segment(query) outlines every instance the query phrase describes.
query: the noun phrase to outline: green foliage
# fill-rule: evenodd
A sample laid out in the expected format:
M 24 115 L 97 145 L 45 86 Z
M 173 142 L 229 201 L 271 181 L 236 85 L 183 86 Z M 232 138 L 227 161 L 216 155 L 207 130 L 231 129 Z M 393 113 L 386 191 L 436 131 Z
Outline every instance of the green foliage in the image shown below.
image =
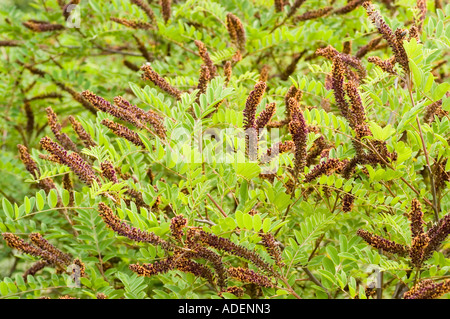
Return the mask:
M 394 5 L 387 1 L 374 4 L 389 29 L 407 30 L 394 41 L 406 54 L 402 57 L 385 38 L 360 55 L 361 50 L 380 33 L 361 4 L 342 12 L 348 1 L 307 0 L 290 16 L 294 1 L 284 1 L 284 10 L 276 10 L 276 3 L 264 1 L 142 1 L 140 6 L 128 0 L 82 1 L 67 19 L 62 8 L 70 1 L 33 1 L 28 6 L 19 2 L 0 6 L 1 97 L 0 210 L 0 298 L 107 298 L 111 299 L 312 298 L 361 299 L 376 298 L 375 284 L 382 287 L 382 299 L 414 296 L 416 284 L 428 279 L 450 286 L 449 230 L 450 194 L 450 93 L 448 56 L 450 45 L 450 6 L 438 1 L 401 1 Z M 274 102 L 276 107 L 257 138 L 257 160 L 250 160 L 244 129 L 259 81 L 267 85 L 253 112 L 259 120 Z M 418 262 L 413 213 L 419 214 L 432 251 Z M 295 139 L 295 108 L 287 109 L 293 89 L 302 93 L 295 98 L 306 132 L 304 140 Z M 69 256 L 67 261 L 52 261 L 32 238 L 37 232 L 58 252 Z M 280 141 L 295 145 L 266 162 L 261 161 Z M 105 126 L 109 120 L 135 132 L 134 138 Z M 229 28 L 231 13 L 240 21 L 245 38 Z M 41 140 L 46 135 L 66 150 L 62 156 Z M 133 28 L 110 18 L 147 22 L 150 26 Z M 379 244 L 382 239 L 406 248 L 406 255 Z M 121 96 L 138 109 L 123 111 L 115 98 Z M 351 92 L 352 86 L 365 118 L 356 124 L 358 111 Z M 312 10 L 333 6 L 324 16 L 314 17 Z M 40 32 L 47 24 L 62 25 L 62 29 Z M 436 245 L 430 240 L 436 228 L 442 233 Z M 159 77 L 151 80 L 143 64 L 149 66 Z M 339 61 L 344 64 L 341 88 L 338 81 Z M 92 144 L 77 131 L 75 122 L 82 127 Z M 304 166 L 298 166 L 302 146 L 305 150 Z M 251 281 L 232 272 L 251 272 Z M 392 67 L 392 73 L 375 60 L 375 56 Z M 50 107 L 58 115 L 56 120 L 47 115 Z M 415 199 L 420 203 L 420 214 L 413 208 Z M 210 78 L 200 77 L 206 65 Z M 146 14 L 144 7 L 152 9 L 154 18 Z M 195 40 L 203 42 L 206 57 Z M 375 237 L 363 237 L 360 229 Z M 110 208 L 112 213 L 104 212 L 102 204 Z M 449 298 L 450 294 L 427 296 Z M 163 6 L 171 6 L 167 17 Z M 26 25 L 35 20 L 35 29 Z M 339 88 L 345 99 L 339 101 Z M 26 147 L 27 156 L 18 145 Z

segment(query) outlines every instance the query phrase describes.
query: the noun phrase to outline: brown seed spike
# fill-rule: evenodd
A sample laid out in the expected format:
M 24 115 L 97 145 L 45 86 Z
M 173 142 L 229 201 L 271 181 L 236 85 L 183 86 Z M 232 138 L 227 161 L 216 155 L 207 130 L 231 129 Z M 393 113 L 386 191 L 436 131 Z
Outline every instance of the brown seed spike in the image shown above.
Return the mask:
M 164 22 L 167 23 L 171 16 L 171 10 L 172 12 L 171 6 L 172 0 L 160 0 L 161 11 L 163 16 Z
M 27 21 L 22 23 L 25 27 L 35 32 L 46 32 L 57 31 L 65 29 L 64 25 L 58 24 L 53 24 L 49 22 L 33 20 L 29 20 Z
M 231 13 L 227 13 L 227 26 L 228 32 L 232 41 L 237 47 L 240 51 L 244 51 L 245 49 L 246 39 L 246 35 L 245 30 L 241 21 L 238 17 Z
M 123 18 L 111 17 L 110 16 L 110 20 L 117 23 L 133 29 L 139 29 L 148 30 L 154 28 L 154 25 L 150 23 L 143 21 L 131 20 Z
M 407 55 L 402 43 L 398 39 L 398 38 L 392 30 L 387 24 L 384 20 L 380 14 L 375 8 L 370 1 L 366 1 L 361 5 L 366 9 L 368 15 L 372 22 L 377 28 L 378 31 L 383 37 L 391 48 L 394 54 L 396 60 L 402 67 L 407 74 L 409 74 L 409 64 Z
M 359 236 L 370 245 L 375 248 L 382 249 L 387 252 L 397 254 L 401 256 L 407 255 L 409 251 L 409 247 L 395 243 L 395 242 L 385 239 L 382 237 L 361 229 L 357 230 L 357 235 Z
M 178 100 L 182 97 L 181 96 L 182 92 L 171 85 L 163 78 L 156 72 L 153 70 L 149 64 L 144 64 L 141 68 L 141 69 L 144 73 L 142 75 L 142 79 L 146 80 L 150 80 L 152 82 L 158 87 Z
M 122 137 L 126 139 L 135 145 L 140 147 L 145 148 L 145 145 L 137 133 L 122 125 L 114 122 L 108 119 L 102 119 L 101 124 L 107 127 L 116 135 Z
M 288 102 L 288 107 L 290 111 L 291 119 L 289 123 L 289 130 L 295 145 L 295 166 L 294 171 L 296 176 L 302 171 L 306 164 L 307 152 L 307 140 L 308 130 L 306 122 L 302 112 L 297 102 L 294 98 L 290 98 Z
M 429 279 L 425 279 L 420 282 L 413 287 L 407 292 L 404 295 L 404 299 L 436 299 L 449 292 L 450 292 L 450 280 L 446 280 L 440 283 L 436 283 Z
M 332 86 L 334 93 L 336 103 L 341 112 L 342 116 L 346 118 L 350 123 L 351 120 L 348 102 L 345 98 L 344 83 L 344 76 L 345 70 L 344 65 L 342 61 L 338 55 L 333 58 L 332 73 Z
M 132 3 L 140 7 L 146 14 L 149 18 L 152 23 L 155 23 L 156 21 L 155 15 L 153 11 L 147 3 L 146 3 L 142 0 L 130 0 Z
M 198 48 L 200 56 L 203 61 L 206 65 L 209 70 L 210 76 L 211 79 L 215 77 L 217 73 L 216 67 L 212 61 L 210 56 L 207 50 L 206 46 L 203 42 L 199 40 L 195 40 L 194 42 Z
M 256 120 L 256 126 L 257 130 L 259 130 L 263 129 L 275 114 L 276 110 L 276 104 L 277 103 L 274 102 L 267 104 L 264 110 L 260 113 Z
M 73 129 L 86 148 L 88 148 L 96 146 L 96 144 L 93 140 L 91 136 L 83 127 L 80 122 L 76 120 L 74 116 L 70 115 L 69 118 L 69 122 L 70 120 Z
M 252 283 L 262 287 L 265 287 L 270 288 L 274 286 L 273 284 L 267 276 L 261 275 L 250 269 L 239 267 L 230 267 L 228 270 L 228 274 L 232 277 L 240 281 L 247 283 Z
M 22 162 L 29 173 L 31 173 L 36 180 L 39 176 L 39 172 L 38 169 L 37 164 L 32 158 L 28 151 L 27 147 L 23 145 L 19 144 L 17 145 L 19 152 L 19 157 Z
M 325 16 L 333 10 L 333 6 L 330 6 L 326 7 L 315 10 L 308 11 L 300 15 L 293 18 L 293 22 L 296 23 L 303 21 L 305 21 L 319 18 Z
M 58 120 L 57 116 L 54 112 L 51 107 L 47 107 L 46 109 L 48 121 L 50 127 L 55 137 L 59 142 L 65 149 L 77 152 L 78 150 L 75 144 L 70 138 L 67 134 L 63 133 L 61 125 Z
M 259 82 L 255 84 L 253 92 L 251 91 L 246 101 L 244 112 L 244 129 L 252 128 L 256 128 L 256 119 L 255 119 L 257 107 L 261 102 L 266 89 L 266 82 Z

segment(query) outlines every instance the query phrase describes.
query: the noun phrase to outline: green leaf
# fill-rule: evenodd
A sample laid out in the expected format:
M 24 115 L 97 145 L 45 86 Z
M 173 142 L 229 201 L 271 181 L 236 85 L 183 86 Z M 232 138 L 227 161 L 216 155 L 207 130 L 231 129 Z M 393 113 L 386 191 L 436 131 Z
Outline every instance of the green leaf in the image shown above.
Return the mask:
M 26 196 L 24 201 L 25 207 L 25 214 L 29 214 L 33 208 L 33 206 L 29 198 Z
M 38 211 L 42 210 L 44 207 L 45 203 L 45 199 L 42 194 L 43 193 L 39 192 L 36 195 L 36 206 Z
M 340 258 L 339 258 L 337 249 L 333 246 L 329 245 L 326 246 L 326 251 L 328 255 L 329 255 L 335 266 L 340 264 Z
M 253 228 L 253 221 L 252 216 L 248 214 L 244 214 L 243 219 L 243 221 L 245 229 L 250 230 Z
M 261 218 L 259 214 L 257 214 L 253 216 L 253 229 L 256 231 L 254 232 L 259 232 L 261 230 L 262 222 Z
M 51 191 L 49 192 L 47 200 L 48 202 L 49 207 L 52 208 L 56 207 L 58 201 L 58 197 L 57 192 L 55 189 L 51 189 Z
M 434 90 L 432 94 L 433 94 L 433 100 L 436 101 L 441 100 L 444 95 L 444 94 L 450 90 L 450 84 L 449 82 L 446 82 L 439 84 Z
M 0 281 L 0 293 L 4 296 L 8 295 L 9 293 L 8 287 L 6 283 L 2 281 L 1 283 Z
M 270 229 L 271 225 L 272 224 L 270 219 L 269 218 L 265 218 L 263 222 L 262 229 L 263 227 L 263 232 L 267 233 Z
M 323 268 L 334 275 L 336 270 L 335 271 L 335 266 L 336 266 L 333 261 L 329 258 L 328 257 L 324 257 L 322 260 Z
M 422 79 L 423 81 L 423 76 L 422 72 L 417 66 L 415 62 L 410 58 L 409 60 L 409 64 L 413 75 L 414 82 L 416 86 L 417 87 L 421 87 Z
M 13 206 L 9 201 L 8 199 L 4 198 L 2 200 L 2 204 L 3 210 L 6 215 L 9 219 L 14 219 L 14 210 Z

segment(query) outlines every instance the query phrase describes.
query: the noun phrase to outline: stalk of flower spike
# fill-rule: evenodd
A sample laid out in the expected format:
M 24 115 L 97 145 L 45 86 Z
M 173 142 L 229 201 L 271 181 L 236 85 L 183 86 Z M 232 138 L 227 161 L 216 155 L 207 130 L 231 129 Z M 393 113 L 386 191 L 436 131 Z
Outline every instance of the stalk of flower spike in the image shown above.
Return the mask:
M 142 9 L 146 14 L 152 23 L 154 23 L 156 22 L 156 18 L 154 12 L 147 3 L 146 3 L 142 0 L 130 0 L 130 2 L 136 5 Z
M 408 255 L 409 251 L 409 247 L 402 245 L 386 239 L 382 237 L 361 229 L 357 230 L 357 235 L 359 236 L 371 246 L 378 249 L 382 249 L 384 251 L 402 256 Z
M 355 57 L 360 59 L 363 57 L 369 52 L 375 49 L 379 43 L 380 43 L 383 38 L 384 37 L 380 36 L 369 41 L 369 43 L 363 46 L 355 53 Z
M 270 288 L 274 287 L 273 283 L 271 282 L 269 278 L 263 275 L 259 274 L 254 271 L 250 269 L 239 267 L 230 267 L 227 271 L 230 276 L 238 280 L 246 283 L 250 283 L 254 284 L 258 286 Z
M 386 23 L 380 14 L 375 8 L 370 1 L 365 1 L 362 5 L 365 9 L 368 15 L 372 22 L 376 27 L 379 33 L 381 34 L 393 51 L 395 58 L 396 62 L 398 62 L 406 73 L 409 74 L 409 61 L 405 50 L 403 46 L 402 42 L 398 41 L 398 38 L 392 30 Z
M 271 274 L 276 274 L 272 266 L 263 260 L 262 260 L 260 256 L 244 247 L 236 244 L 227 238 L 219 237 L 201 230 L 189 229 L 187 235 L 189 241 L 197 241 L 207 245 L 211 247 L 245 259 L 251 262 L 256 266 L 261 269 Z
M 238 17 L 231 13 L 228 13 L 226 17 L 227 19 L 226 23 L 228 31 L 230 35 L 232 41 L 232 43 L 233 41 L 240 51 L 244 51 L 245 49 L 246 39 L 246 35 L 245 30 L 241 21 Z
M 143 21 L 133 20 L 122 18 L 114 17 L 110 17 L 110 20 L 117 23 L 133 29 L 141 29 L 146 30 L 153 29 L 154 27 L 154 25 L 150 23 Z
M 171 0 L 160 0 L 161 11 L 165 22 L 166 24 L 169 19 L 170 19 L 171 15 Z
M 203 42 L 199 40 L 195 40 L 194 42 L 195 44 L 198 48 L 199 54 L 204 63 L 207 67 L 209 71 L 210 77 L 211 79 L 215 77 L 217 75 L 217 71 L 216 67 L 212 61 L 210 56 L 207 50 L 206 46 Z
M 122 221 L 113 213 L 112 209 L 102 202 L 98 203 L 98 209 L 101 217 L 107 226 L 115 232 L 120 235 L 128 238 L 135 241 L 140 242 L 149 243 L 153 245 L 158 245 L 165 249 L 171 249 L 171 245 L 167 242 L 152 232 L 147 232 L 137 228 L 130 226 L 123 221 Z
M 181 215 L 181 214 L 176 216 L 171 219 L 170 229 L 173 237 L 177 240 L 180 241 L 183 235 L 183 228 L 186 227 L 188 220 Z
M 420 282 L 404 294 L 404 299 L 436 299 L 442 296 L 450 291 L 450 280 L 446 280 L 440 283 L 436 283 L 429 279 L 427 279 Z
M 376 56 L 371 56 L 367 58 L 369 62 L 374 64 L 381 68 L 383 71 L 393 75 L 397 75 L 397 73 L 394 69 L 394 67 L 393 63 L 395 59 L 395 57 L 387 60 L 383 60 L 380 58 Z
M 350 12 L 354 10 L 360 6 L 365 0 L 352 0 L 348 2 L 347 3 L 345 6 L 338 8 L 333 11 L 334 14 L 345 14 Z
M 91 136 L 83 127 L 80 122 L 76 120 L 74 116 L 71 115 L 68 117 L 72 127 L 75 132 L 86 148 L 95 147 L 96 145 Z
M 153 70 L 149 64 L 145 64 L 141 67 L 141 71 L 143 71 L 142 78 L 144 80 L 149 80 L 155 84 L 158 87 L 178 100 L 180 99 L 183 92 L 172 86 L 163 78 L 156 72 Z
M 65 261 L 61 259 L 57 256 L 48 251 L 42 249 L 26 242 L 17 236 L 11 233 L 3 233 L 2 235 L 8 246 L 15 249 L 32 256 L 41 258 L 47 262 L 63 269 L 65 268 Z
M 56 256 L 59 259 L 63 261 L 68 265 L 71 261 L 72 260 L 71 256 L 63 252 L 50 243 L 44 238 L 42 236 L 40 233 L 31 233 L 29 236 L 31 242 L 35 244 L 35 245 L 43 250 L 47 251 L 51 254 Z
M 261 237 L 262 241 L 263 244 L 269 254 L 274 260 L 277 265 L 281 268 L 285 265 L 283 261 L 282 262 L 281 252 L 280 248 L 274 237 L 271 233 L 265 233 L 261 231 L 260 233 L 259 231 L 259 236 Z
M 293 18 L 293 22 L 296 23 L 303 21 L 315 19 L 325 16 L 333 10 L 333 6 L 329 6 L 315 10 L 311 10 Z
M 33 20 L 29 20 L 22 23 L 25 27 L 35 32 L 48 32 L 57 31 L 65 29 L 64 25 L 58 24 L 54 24 L 49 22 Z
M 76 153 L 72 152 L 71 154 L 66 150 L 59 145 L 50 138 L 46 136 L 41 139 L 40 142 L 41 146 L 52 155 L 56 157 L 60 163 L 66 165 L 85 183 L 89 185 L 95 180 L 99 181 L 98 180 L 92 167 L 87 163 Z
M 290 98 L 288 102 L 288 106 L 290 113 L 291 119 L 289 123 L 289 130 L 293 141 L 295 145 L 295 162 L 294 173 L 296 177 L 299 172 L 303 171 L 303 169 L 306 165 L 307 151 L 307 141 L 308 129 L 303 113 L 300 108 L 296 99 Z
M 140 147 L 145 148 L 145 145 L 137 133 L 122 125 L 114 122 L 108 119 L 102 119 L 101 124 L 107 127 L 116 135 L 122 137 L 126 139 L 135 145 Z
M 314 180 L 324 174 L 329 175 L 330 175 L 335 172 L 341 172 L 347 163 L 347 161 L 345 160 L 341 160 L 334 158 L 329 158 L 324 161 L 313 167 L 309 173 L 305 175 L 304 182 L 308 183 Z
M 60 123 L 59 122 L 56 114 L 50 106 L 46 108 L 48 123 L 55 137 L 64 148 L 71 151 L 78 152 L 78 150 L 74 142 L 72 141 L 68 135 L 62 132 L 62 128 Z

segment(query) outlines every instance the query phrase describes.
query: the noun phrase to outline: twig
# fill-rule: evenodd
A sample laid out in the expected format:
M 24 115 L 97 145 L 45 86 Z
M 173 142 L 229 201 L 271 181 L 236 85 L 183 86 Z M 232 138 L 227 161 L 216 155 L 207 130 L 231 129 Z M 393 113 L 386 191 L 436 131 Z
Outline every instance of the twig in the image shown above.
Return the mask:
M 220 212 L 225 218 L 229 216 L 225 213 L 225 212 L 212 197 L 209 193 L 206 194 L 208 197 L 217 208 Z

